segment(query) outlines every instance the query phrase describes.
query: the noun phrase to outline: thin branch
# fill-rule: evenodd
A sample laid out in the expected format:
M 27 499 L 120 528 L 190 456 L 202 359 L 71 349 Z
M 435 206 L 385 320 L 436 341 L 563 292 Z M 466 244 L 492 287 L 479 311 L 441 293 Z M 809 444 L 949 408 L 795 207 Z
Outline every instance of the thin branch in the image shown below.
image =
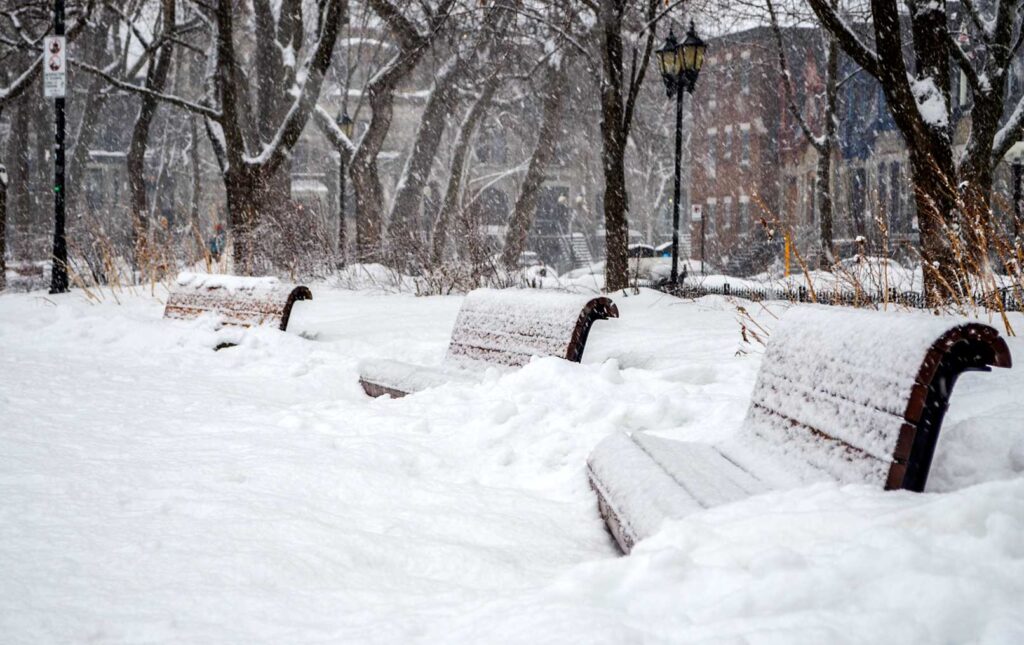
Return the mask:
M 89 64 L 69 59 L 70 64 L 92 74 L 99 76 L 112 85 L 122 90 L 150 97 L 168 103 L 218 122 L 222 121 L 223 115 L 210 107 L 198 104 L 176 96 L 150 90 L 143 87 L 137 86 L 117 78 L 105 71 Z
M 879 71 L 879 55 L 860 39 L 860 38 L 847 24 L 828 0 L 806 0 L 826 30 L 839 40 L 841 46 L 850 58 L 869 73 L 877 78 Z
M 785 53 L 785 47 L 781 28 L 778 22 L 773 0 L 766 0 L 766 6 L 769 12 L 770 24 L 777 51 L 777 59 L 786 94 L 787 108 L 797 122 L 806 139 L 819 153 L 823 152 L 825 147 L 822 141 L 813 133 L 802 112 L 795 103 L 795 92 L 790 75 Z

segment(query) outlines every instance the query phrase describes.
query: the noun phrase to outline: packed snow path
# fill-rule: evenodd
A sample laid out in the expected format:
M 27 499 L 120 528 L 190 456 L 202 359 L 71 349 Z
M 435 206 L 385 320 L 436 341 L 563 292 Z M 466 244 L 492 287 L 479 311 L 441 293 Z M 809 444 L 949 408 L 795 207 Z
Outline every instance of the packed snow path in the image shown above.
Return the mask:
M 314 287 L 314 302 L 297 304 L 289 333 L 261 329 L 239 332 L 240 347 L 211 352 L 222 337 L 207 321 L 164 321 L 159 300 L 139 294 L 89 305 L 82 296 L 0 295 L 0 631 L 4 643 L 88 641 L 247 642 L 691 642 L 698 639 L 779 642 L 1024 642 L 1024 369 L 966 375 L 957 387 L 926 494 L 886 493 L 865 487 L 820 486 L 763 496 L 688 517 L 641 544 L 629 558 L 617 558 L 583 474 L 586 455 L 601 438 L 616 430 L 644 430 L 679 439 L 717 440 L 736 429 L 744 415 L 760 356 L 741 353 L 733 309 L 716 298 L 688 304 L 649 293 L 616 300 L 623 317 L 612 327 L 595 326 L 582 364 L 543 358 L 510 375 L 491 374 L 482 384 L 446 386 L 398 400 L 369 400 L 357 384 L 357 360 L 376 356 L 430 363 L 442 357 L 460 299 L 365 295 Z M 1024 357 L 1024 342 L 1011 338 L 1011 352 Z

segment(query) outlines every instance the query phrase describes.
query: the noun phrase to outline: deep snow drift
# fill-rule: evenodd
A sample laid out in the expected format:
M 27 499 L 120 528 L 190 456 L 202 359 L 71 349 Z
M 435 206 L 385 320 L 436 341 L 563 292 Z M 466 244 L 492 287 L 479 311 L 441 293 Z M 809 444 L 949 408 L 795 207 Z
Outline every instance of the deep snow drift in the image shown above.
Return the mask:
M 821 486 L 755 497 L 672 523 L 625 558 L 618 557 L 585 482 L 584 461 L 592 446 L 614 430 L 645 430 L 673 438 L 714 440 L 728 437 L 741 423 L 760 359 L 757 349 L 742 346 L 732 306 L 717 297 L 689 303 L 650 293 L 616 299 L 622 319 L 595 323 L 582 365 L 543 358 L 512 374 L 489 373 L 481 384 L 452 384 L 397 400 L 369 399 L 357 384 L 357 361 L 375 356 L 429 364 L 440 361 L 461 299 L 354 293 L 313 286 L 314 301 L 296 304 L 289 330 L 214 331 L 211 321 L 161 320 L 162 293 L 125 296 L 91 305 L 82 295 L 9 294 L 0 296 L 0 634 L 4 643 L 88 641 L 461 643 L 622 642 L 1024 642 L 1024 367 L 964 376 L 954 394 L 926 494 L 886 493 L 864 486 Z M 209 350 L 228 334 L 241 345 L 219 352 Z M 1024 361 L 1024 340 L 1009 340 L 1018 365 Z

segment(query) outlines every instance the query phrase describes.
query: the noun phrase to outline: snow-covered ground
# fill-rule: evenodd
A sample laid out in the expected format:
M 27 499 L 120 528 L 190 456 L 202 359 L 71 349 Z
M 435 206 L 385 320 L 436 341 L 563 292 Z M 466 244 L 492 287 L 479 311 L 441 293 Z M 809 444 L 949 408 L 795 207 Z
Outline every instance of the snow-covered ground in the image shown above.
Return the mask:
M 825 485 L 763 496 L 698 514 L 666 527 L 627 558 L 619 557 L 600 520 L 583 471 L 587 453 L 608 432 L 642 429 L 677 438 L 719 439 L 738 428 L 760 363 L 759 351 L 741 345 L 733 308 L 719 297 L 686 303 L 651 292 L 615 298 L 623 318 L 596 324 L 582 365 L 547 358 L 476 385 L 451 385 L 397 400 L 368 399 L 357 384 L 356 362 L 368 356 L 439 362 L 461 298 L 360 294 L 314 286 L 314 301 L 296 303 L 289 333 L 256 329 L 239 334 L 240 346 L 213 353 L 218 337 L 210 321 L 162 321 L 162 294 L 109 295 L 92 305 L 82 293 L 0 295 L 0 641 L 6 643 L 92 642 L 584 643 L 663 642 L 798 643 L 1022 643 L 1024 635 L 1024 368 L 966 375 L 957 387 L 925 495 Z M 1024 340 L 1010 339 L 1017 363 L 1024 361 Z

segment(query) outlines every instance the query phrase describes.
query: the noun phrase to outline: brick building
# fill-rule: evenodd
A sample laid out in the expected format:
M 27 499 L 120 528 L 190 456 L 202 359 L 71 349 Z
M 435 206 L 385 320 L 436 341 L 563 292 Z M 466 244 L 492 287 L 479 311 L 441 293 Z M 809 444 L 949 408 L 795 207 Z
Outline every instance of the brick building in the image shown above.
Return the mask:
M 771 31 L 767 28 L 756 28 L 713 40 L 692 100 L 693 119 L 691 185 L 691 256 L 695 259 L 705 258 L 716 270 L 744 271 L 756 263 L 756 256 L 770 254 L 775 242 L 765 230 L 777 228 L 776 221 L 798 215 L 785 207 L 781 167 L 797 165 L 803 148 L 788 121 Z M 800 84 L 804 60 L 795 66 L 794 82 Z M 797 39 L 807 36 L 801 31 L 791 31 L 786 37 Z
M 771 28 L 760 27 L 713 39 L 693 98 L 691 207 L 701 207 L 704 221 L 690 221 L 691 258 L 705 258 L 712 268 L 738 276 L 761 272 L 782 260 L 783 235 L 788 234 L 804 260 L 812 266 L 816 261 L 820 224 L 815 199 L 817 152 L 806 140 L 790 112 L 778 66 L 777 48 Z M 833 242 L 839 259 L 861 250 L 914 263 L 917 259 L 918 227 L 905 144 L 891 117 L 880 84 L 849 60 L 841 56 L 837 138 L 831 182 L 833 202 Z M 783 29 L 788 65 L 797 103 L 814 132 L 821 132 L 825 78 L 821 32 L 812 28 Z M 1013 204 L 1008 159 L 996 168 L 992 202 L 998 223 L 1011 231 Z M 969 133 L 970 95 L 960 77 L 954 76 L 952 93 L 955 142 L 963 147 Z M 1008 106 L 1015 104 L 1024 91 L 1024 62 L 1019 57 L 1012 64 Z M 703 226 L 704 255 L 700 241 Z

